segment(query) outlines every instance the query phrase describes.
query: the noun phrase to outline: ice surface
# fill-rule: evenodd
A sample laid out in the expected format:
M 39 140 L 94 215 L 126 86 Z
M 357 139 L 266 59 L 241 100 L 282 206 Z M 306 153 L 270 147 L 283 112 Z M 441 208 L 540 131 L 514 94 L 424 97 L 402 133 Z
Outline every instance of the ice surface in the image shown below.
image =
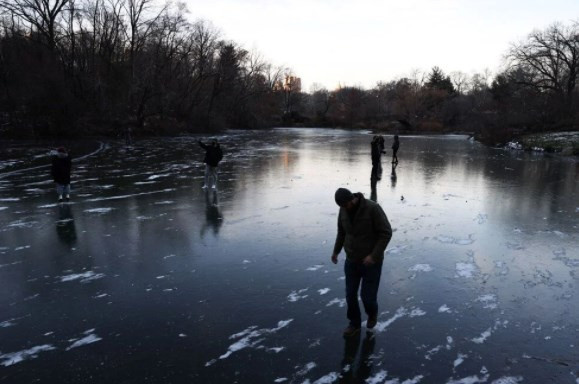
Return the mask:
M 470 340 L 474 342 L 475 343 L 480 344 L 484 343 L 487 338 L 491 336 L 491 328 L 488 328 L 487 330 L 482 333 L 481 333 L 480 337 L 474 338 Z
M 102 273 L 96 273 L 93 271 L 89 271 L 81 273 L 66 275 L 60 277 L 60 281 L 63 282 L 67 282 L 75 280 L 80 280 L 81 283 L 85 283 L 98 279 L 105 277 L 106 276 Z
M 101 338 L 95 334 L 91 333 L 80 339 L 73 342 L 70 346 L 66 348 L 66 351 L 86 345 L 94 343 L 103 339 Z

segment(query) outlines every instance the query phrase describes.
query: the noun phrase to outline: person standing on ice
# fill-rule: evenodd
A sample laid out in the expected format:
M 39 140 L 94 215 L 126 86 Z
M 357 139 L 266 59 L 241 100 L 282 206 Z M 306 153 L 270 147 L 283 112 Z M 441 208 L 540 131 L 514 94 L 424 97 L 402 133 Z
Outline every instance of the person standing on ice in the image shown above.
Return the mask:
M 212 140 L 209 145 L 205 144 L 200 140 L 198 142 L 201 147 L 206 151 L 204 159 L 204 163 L 206 164 L 205 171 L 205 175 L 204 184 L 201 188 L 205 189 L 209 187 L 209 182 L 212 181 L 211 188 L 216 189 L 218 174 L 217 176 L 218 166 L 219 162 L 222 160 L 223 156 L 222 150 L 217 140 Z
M 398 161 L 397 154 L 400 144 L 398 135 L 395 135 L 394 137 L 394 141 L 392 146 L 393 154 L 392 159 L 392 163 L 397 164 L 398 164 Z
M 344 188 L 339 188 L 335 193 L 335 202 L 340 207 L 337 226 L 338 230 L 331 261 L 337 265 L 339 252 L 344 248 L 346 255 L 344 269 L 346 280 L 346 293 L 348 326 L 342 333 L 347 337 L 357 334 L 361 327 L 361 314 L 358 302 L 358 293 L 361 284 L 360 295 L 368 318 L 366 326 L 370 330 L 376 325 L 378 313 L 377 295 L 385 250 L 392 237 L 392 229 L 386 215 L 380 206 L 376 202 L 365 199 L 362 193 L 353 193 Z
M 51 174 L 56 185 L 57 192 L 59 197 L 58 201 L 63 203 L 63 200 L 70 201 L 70 190 L 71 168 L 71 157 L 64 147 L 59 147 L 56 151 L 52 151 L 52 157 Z

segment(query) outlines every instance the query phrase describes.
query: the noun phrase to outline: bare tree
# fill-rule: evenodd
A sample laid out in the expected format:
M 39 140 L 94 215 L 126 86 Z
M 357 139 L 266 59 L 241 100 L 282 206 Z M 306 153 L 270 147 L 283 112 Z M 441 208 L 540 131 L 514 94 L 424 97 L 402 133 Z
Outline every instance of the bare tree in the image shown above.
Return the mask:
M 58 23 L 58 18 L 61 14 L 64 8 L 69 2 L 69 0 L 0 0 L 0 9 L 4 8 L 29 24 L 33 28 L 34 28 L 45 38 L 47 46 L 52 50 L 56 48 L 56 46 L 59 30 L 61 27 Z

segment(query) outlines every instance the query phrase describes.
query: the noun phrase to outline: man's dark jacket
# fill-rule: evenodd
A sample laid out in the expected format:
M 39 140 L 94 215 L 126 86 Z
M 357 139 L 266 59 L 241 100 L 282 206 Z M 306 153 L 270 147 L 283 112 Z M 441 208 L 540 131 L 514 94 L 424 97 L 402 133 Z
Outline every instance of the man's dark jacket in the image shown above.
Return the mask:
M 205 163 L 212 167 L 216 167 L 223 158 L 223 154 L 220 145 L 218 144 L 215 146 L 211 145 L 207 145 L 199 141 L 199 145 L 206 151 L 204 159 L 204 163 Z
M 333 253 L 338 254 L 343 247 L 349 260 L 360 262 L 360 261 L 370 254 L 375 262 L 381 262 L 384 257 L 384 252 L 392 236 L 392 229 L 386 215 L 380 206 L 376 203 L 370 200 L 366 200 L 361 192 L 353 195 L 358 198 L 358 207 L 352 220 L 348 211 L 344 208 L 340 208 L 338 219 L 338 230 Z
M 64 153 L 59 153 L 52 157 L 52 163 L 51 172 L 54 182 L 61 185 L 65 185 L 70 184 L 71 166 L 71 159 L 69 155 Z

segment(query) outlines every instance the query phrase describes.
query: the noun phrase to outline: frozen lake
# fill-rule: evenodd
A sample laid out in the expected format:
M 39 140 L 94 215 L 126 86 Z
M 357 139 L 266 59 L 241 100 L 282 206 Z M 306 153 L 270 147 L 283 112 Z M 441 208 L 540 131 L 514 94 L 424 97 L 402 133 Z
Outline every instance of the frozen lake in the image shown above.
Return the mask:
M 58 205 L 42 146 L 19 146 L 3 152 L 0 171 L 0 383 L 376 383 L 403 384 L 426 383 L 579 383 L 579 167 L 576 159 L 487 148 L 460 136 L 402 137 L 396 179 L 390 176 L 391 137 L 387 135 L 383 177 L 371 194 L 370 134 L 337 130 L 280 129 L 262 132 L 232 132 L 218 136 L 225 152 L 217 192 L 203 192 L 203 154 L 194 137 L 140 141 L 130 150 L 115 142 L 90 149 L 70 147 L 73 154 L 89 155 L 73 163 L 72 202 Z M 330 263 L 338 210 L 332 195 L 340 185 L 378 200 L 395 230 L 385 258 L 378 298 L 380 309 L 376 330 L 345 341 L 341 333 L 346 324 L 342 252 L 339 265 Z

